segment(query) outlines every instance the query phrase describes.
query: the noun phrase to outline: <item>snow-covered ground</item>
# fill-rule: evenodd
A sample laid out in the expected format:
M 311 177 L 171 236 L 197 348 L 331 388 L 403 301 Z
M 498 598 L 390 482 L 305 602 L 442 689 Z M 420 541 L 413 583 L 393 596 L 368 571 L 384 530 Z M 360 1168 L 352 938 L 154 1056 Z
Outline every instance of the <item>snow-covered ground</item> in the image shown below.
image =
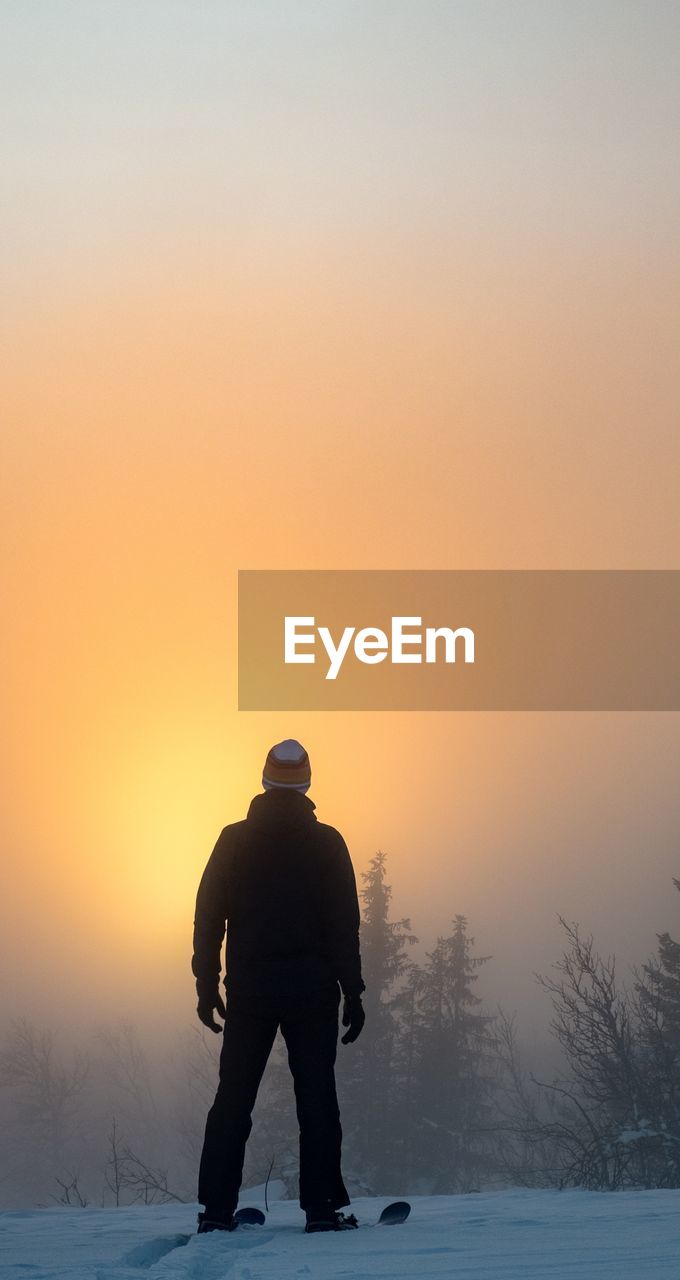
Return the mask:
M 266 1227 L 241 1228 L 235 1232 L 195 1236 L 196 1205 L 103 1209 L 54 1208 L 0 1213 L 0 1274 L 3 1280 L 286 1280 L 296 1276 L 308 1280 L 425 1280 L 429 1277 L 453 1277 L 457 1280 L 645 1280 L 677 1280 L 680 1275 L 680 1191 L 604 1193 L 517 1190 L 453 1197 L 415 1197 L 410 1220 L 401 1226 L 308 1236 L 302 1232 L 303 1217 L 295 1202 L 270 1200 L 270 1211 Z M 352 1207 L 362 1222 L 374 1222 L 385 1200 L 356 1200 Z M 261 1191 L 248 1191 L 243 1203 L 263 1205 Z

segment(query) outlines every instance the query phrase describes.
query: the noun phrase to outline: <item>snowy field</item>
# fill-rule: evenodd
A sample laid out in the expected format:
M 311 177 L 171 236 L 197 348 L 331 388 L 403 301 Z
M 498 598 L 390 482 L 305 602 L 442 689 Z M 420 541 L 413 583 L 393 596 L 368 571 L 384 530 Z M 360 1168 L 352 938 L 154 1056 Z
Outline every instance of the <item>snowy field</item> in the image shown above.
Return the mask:
M 412 1218 L 401 1226 L 310 1236 L 302 1232 L 303 1216 L 294 1202 L 270 1200 L 270 1212 L 266 1227 L 244 1227 L 233 1233 L 194 1234 L 196 1206 L 174 1205 L 112 1209 L 52 1209 L 0 1212 L 0 1274 L 3 1280 L 177 1280 L 341 1280 L 425 1280 L 429 1277 L 454 1277 L 458 1280 L 649 1280 L 677 1280 L 680 1275 L 680 1191 L 602 1193 L 517 1190 L 464 1196 L 411 1198 Z M 362 1222 L 373 1222 L 386 1200 L 356 1200 L 352 1207 Z M 245 1194 L 243 1203 L 263 1205 L 261 1190 Z

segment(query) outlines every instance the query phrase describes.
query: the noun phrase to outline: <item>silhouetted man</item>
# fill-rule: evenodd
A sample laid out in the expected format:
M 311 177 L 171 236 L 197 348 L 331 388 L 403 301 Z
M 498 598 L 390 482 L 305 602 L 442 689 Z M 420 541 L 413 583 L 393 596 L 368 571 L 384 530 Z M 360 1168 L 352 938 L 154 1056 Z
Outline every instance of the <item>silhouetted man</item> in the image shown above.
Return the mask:
M 354 873 L 346 844 L 337 829 L 317 821 L 314 804 L 306 795 L 312 779 L 308 755 L 298 741 L 288 739 L 273 747 L 266 758 L 262 780 L 264 791 L 252 798 L 246 819 L 223 828 L 199 884 L 196 905 L 192 970 L 197 980 L 199 1019 L 216 1033 L 223 1030 L 214 1018 L 215 1009 L 224 1019 L 218 1090 L 207 1119 L 199 1173 L 199 1232 L 233 1227 L 252 1112 L 258 1089 L 279 1025 L 286 1044 L 294 1086 L 300 1133 L 300 1204 L 307 1216 L 306 1231 L 346 1229 L 357 1225 L 355 1217 L 338 1212 L 350 1202 L 341 1174 L 341 1127 L 334 1075 L 340 994 L 344 995 L 342 1044 L 356 1040 L 364 1023 L 359 935 L 360 918 Z M 226 926 L 226 1009 L 220 993 L 221 951 Z

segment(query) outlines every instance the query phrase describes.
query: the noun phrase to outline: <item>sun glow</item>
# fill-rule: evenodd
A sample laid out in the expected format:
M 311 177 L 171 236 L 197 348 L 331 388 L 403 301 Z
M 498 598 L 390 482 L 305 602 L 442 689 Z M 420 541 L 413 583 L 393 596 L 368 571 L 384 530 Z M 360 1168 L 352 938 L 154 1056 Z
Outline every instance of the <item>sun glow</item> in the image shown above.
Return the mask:
M 137 738 L 134 748 L 119 762 L 116 783 L 107 793 L 107 836 L 116 876 L 110 881 L 113 907 L 124 906 L 129 928 L 149 941 L 185 930 L 192 908 L 199 877 L 222 825 L 239 817 L 249 790 L 246 768 L 237 758 L 230 759 L 225 769 L 225 747 L 185 725 L 176 726 L 171 734 L 150 732 Z

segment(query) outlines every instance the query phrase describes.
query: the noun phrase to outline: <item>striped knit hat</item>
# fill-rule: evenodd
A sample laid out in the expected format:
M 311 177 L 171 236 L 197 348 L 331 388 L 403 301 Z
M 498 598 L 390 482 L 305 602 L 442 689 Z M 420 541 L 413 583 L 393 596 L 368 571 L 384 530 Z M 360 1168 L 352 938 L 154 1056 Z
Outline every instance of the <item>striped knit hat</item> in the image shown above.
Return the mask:
M 284 788 L 306 792 L 311 784 L 311 769 L 308 755 L 305 749 L 297 740 L 287 739 L 272 747 L 266 758 L 262 779 L 262 784 L 265 789 Z

